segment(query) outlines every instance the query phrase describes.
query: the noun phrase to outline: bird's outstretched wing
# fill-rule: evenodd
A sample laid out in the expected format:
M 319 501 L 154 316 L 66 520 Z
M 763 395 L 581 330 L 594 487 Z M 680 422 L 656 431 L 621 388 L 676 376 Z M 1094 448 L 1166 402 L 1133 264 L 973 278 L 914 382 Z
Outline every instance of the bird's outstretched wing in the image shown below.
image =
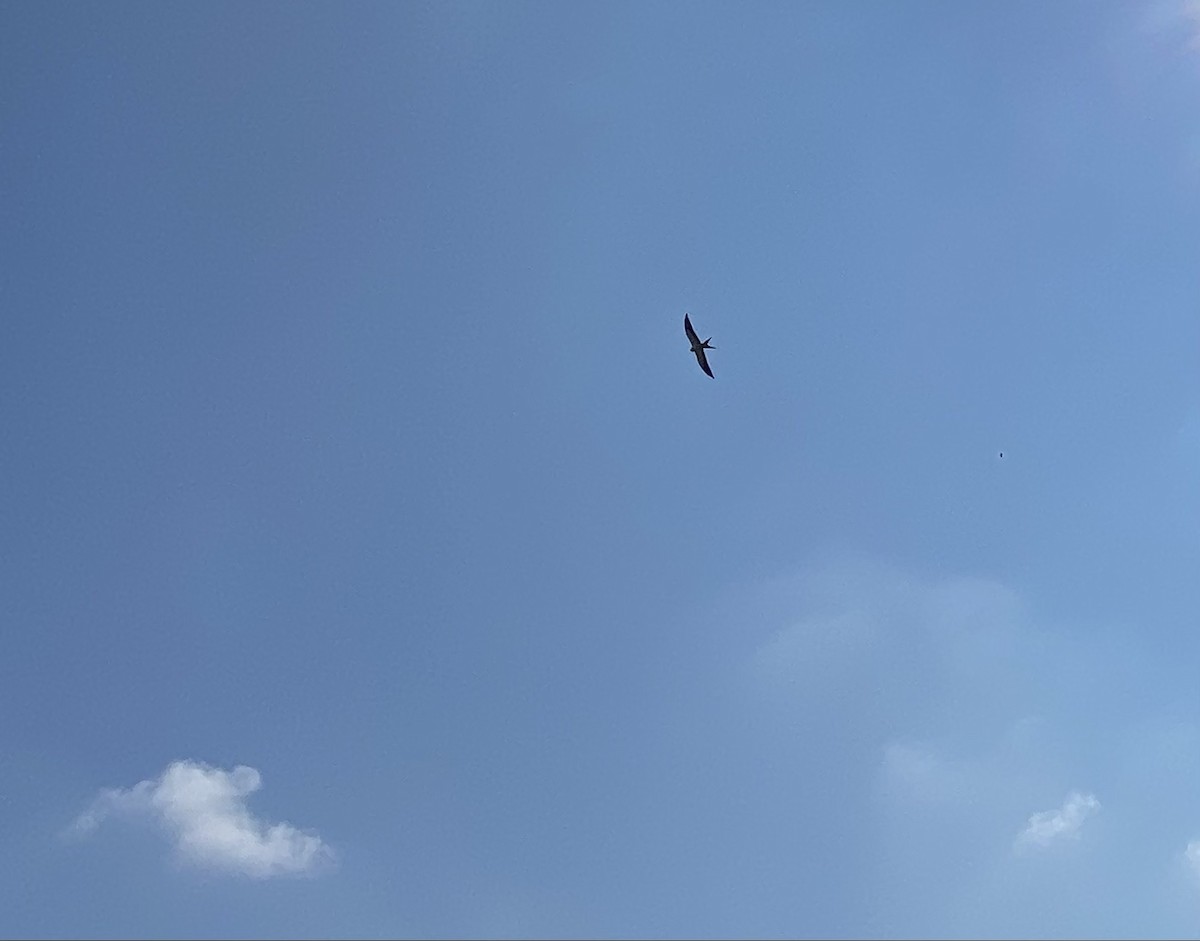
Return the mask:
M 693 348 L 693 351 L 702 370 L 710 377 L 715 378 L 708 364 L 705 350 L 701 347 Z
M 697 347 L 701 346 L 700 341 L 691 324 L 689 315 L 685 313 L 684 324 L 685 332 L 690 343 L 693 347 Z

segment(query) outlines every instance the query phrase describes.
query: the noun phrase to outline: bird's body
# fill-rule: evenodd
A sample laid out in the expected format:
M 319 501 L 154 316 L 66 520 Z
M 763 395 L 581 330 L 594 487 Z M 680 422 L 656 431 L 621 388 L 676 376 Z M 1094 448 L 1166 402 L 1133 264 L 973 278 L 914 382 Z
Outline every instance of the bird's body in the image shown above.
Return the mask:
M 706 340 L 701 341 L 692 326 L 689 315 L 685 313 L 684 324 L 686 334 L 691 346 L 691 350 L 695 355 L 701 369 L 710 377 L 715 378 L 708 363 L 705 349 L 716 349 L 710 345 L 711 337 Z

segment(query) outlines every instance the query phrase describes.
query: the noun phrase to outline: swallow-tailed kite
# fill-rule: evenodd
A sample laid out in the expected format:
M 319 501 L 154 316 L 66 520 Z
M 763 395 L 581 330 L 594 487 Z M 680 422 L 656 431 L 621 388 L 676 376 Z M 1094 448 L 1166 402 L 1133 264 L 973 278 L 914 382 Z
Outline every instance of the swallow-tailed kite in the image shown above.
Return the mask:
M 691 324 L 689 316 L 685 313 L 684 324 L 686 334 L 691 346 L 691 350 L 695 355 L 702 370 L 710 377 L 714 377 L 708 363 L 705 351 L 707 349 L 716 349 L 710 345 L 711 337 L 701 342 Z

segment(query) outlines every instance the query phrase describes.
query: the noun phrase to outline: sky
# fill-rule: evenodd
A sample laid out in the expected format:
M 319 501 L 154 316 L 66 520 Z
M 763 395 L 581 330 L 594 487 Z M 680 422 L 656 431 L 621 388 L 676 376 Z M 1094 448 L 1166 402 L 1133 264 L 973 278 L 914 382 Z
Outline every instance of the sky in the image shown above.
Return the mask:
M 1200 919 L 1200 5 L 1164 2 L 614 3 L 6 3 L 0 14 L 0 933 L 10 937 L 972 937 L 1196 935 Z M 713 380 L 699 371 L 682 330 L 684 312 L 712 343 Z

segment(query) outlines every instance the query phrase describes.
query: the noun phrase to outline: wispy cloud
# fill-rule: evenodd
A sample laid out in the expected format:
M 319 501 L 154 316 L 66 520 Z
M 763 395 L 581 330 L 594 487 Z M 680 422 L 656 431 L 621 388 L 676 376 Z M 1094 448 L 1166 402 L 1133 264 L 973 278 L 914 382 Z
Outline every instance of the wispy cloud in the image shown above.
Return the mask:
M 1063 805 L 1056 810 L 1035 813 L 1030 817 L 1027 825 L 1017 837 L 1013 847 L 1018 850 L 1047 847 L 1061 840 L 1078 838 L 1082 826 L 1087 818 L 1099 812 L 1101 804 L 1094 795 L 1073 791 L 1067 797 Z
M 1200 458 L 1200 402 L 1190 408 L 1183 417 L 1177 433 L 1176 442 L 1178 446 L 1187 458 Z
M 771 593 L 789 597 L 797 610 L 786 612 L 784 625 L 762 640 L 749 664 L 756 681 L 768 685 L 797 687 L 821 694 L 848 683 L 871 685 L 874 701 L 907 700 L 926 704 L 932 694 L 950 692 L 960 709 L 964 697 L 985 705 L 1020 701 L 1017 689 L 1006 689 L 1003 695 L 991 687 L 998 682 L 1013 687 L 1025 686 L 1019 666 L 1042 652 L 1019 594 L 999 582 L 980 578 L 953 578 L 929 582 L 866 560 L 844 559 L 770 586 Z M 919 697 L 912 696 L 912 677 L 919 671 L 924 686 Z
M 1140 19 L 1140 27 L 1146 33 L 1161 38 L 1177 48 L 1179 44 L 1191 52 L 1200 53 L 1200 0 L 1158 0 L 1133 8 Z
M 964 785 L 964 775 L 960 768 L 928 746 L 904 742 L 890 742 L 884 748 L 882 767 L 882 784 L 887 792 L 917 799 L 936 800 L 946 799 L 961 793 Z
M 1188 843 L 1184 854 L 1187 862 L 1191 867 L 1196 875 L 1200 878 L 1200 840 L 1194 840 Z
M 77 835 L 90 834 L 112 815 L 150 819 L 169 836 L 179 859 L 199 867 L 210 868 L 260 879 L 317 872 L 333 861 L 333 853 L 318 835 L 301 831 L 287 823 L 269 824 L 253 815 L 246 806 L 246 798 L 261 788 L 261 776 L 256 769 L 241 765 L 228 772 L 196 761 L 175 761 L 158 778 L 139 782 L 131 788 L 105 789 L 70 828 Z
M 1186 32 L 1186 44 L 1189 49 L 1200 54 L 1200 0 L 1181 0 L 1178 11 L 1179 18 Z
M 1129 934 L 1174 934 L 1186 929 L 1173 913 L 1151 909 L 1162 900 L 1163 839 L 1176 840 L 1170 863 L 1186 874 L 1190 893 L 1200 881 L 1200 833 L 1177 833 L 1194 809 L 1194 781 L 1200 773 L 1200 730 L 1186 711 L 1186 657 L 1160 655 L 1161 642 L 1147 644 L 1143 633 L 1094 617 L 1049 616 L 1022 586 L 998 579 L 918 573 L 874 560 L 843 555 L 758 587 L 759 596 L 747 604 L 756 642 L 742 675 L 757 724 L 774 738 L 772 760 L 783 754 L 797 776 L 808 775 L 816 752 L 861 795 L 869 773 L 871 799 L 854 834 L 879 860 L 871 885 L 892 934 L 928 934 L 932 910 L 943 911 L 948 935 L 1087 934 L 1108 923 Z M 1119 812 L 1083 865 L 1061 865 L 1056 852 L 1087 840 L 1112 810 L 1099 794 L 1121 792 Z M 1066 796 L 1054 808 L 1042 802 L 1047 791 Z M 1110 879 L 1128 893 L 1124 902 L 1106 889 Z

